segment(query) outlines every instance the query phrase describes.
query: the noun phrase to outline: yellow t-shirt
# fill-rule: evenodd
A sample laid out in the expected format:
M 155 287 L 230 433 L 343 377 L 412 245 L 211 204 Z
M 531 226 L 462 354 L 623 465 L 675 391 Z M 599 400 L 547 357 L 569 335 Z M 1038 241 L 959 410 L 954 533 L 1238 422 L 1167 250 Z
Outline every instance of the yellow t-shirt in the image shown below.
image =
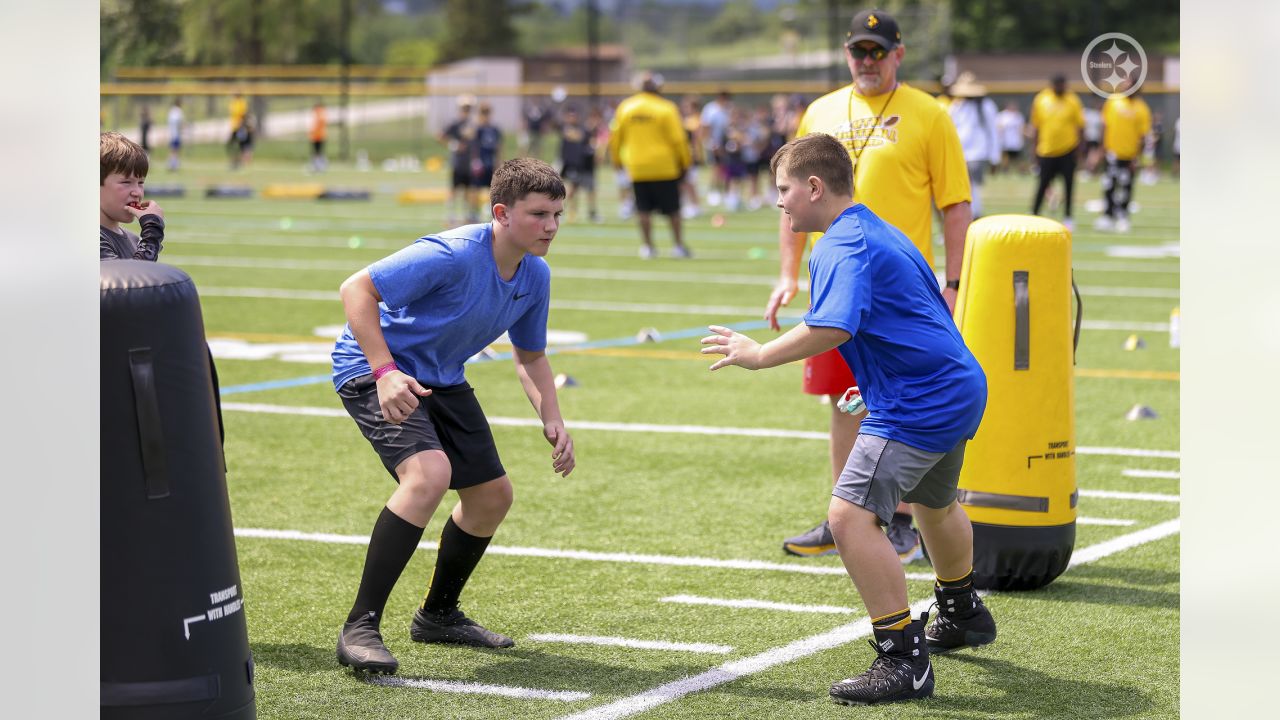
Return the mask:
M 942 208 L 970 200 L 970 184 L 958 134 L 946 110 L 930 94 L 900 83 L 896 91 L 866 98 L 854 92 L 852 84 L 814 100 L 800 120 L 796 136 L 819 132 L 831 135 L 844 144 L 854 162 L 855 177 L 854 200 L 864 204 L 880 217 L 904 233 L 932 266 L 932 205 Z
M 1131 160 L 1137 157 L 1141 150 L 1143 138 L 1151 130 L 1151 114 L 1148 106 L 1142 98 L 1111 96 L 1104 104 L 1102 111 L 1104 127 L 1103 143 L 1105 150 L 1122 160 Z
M 653 93 L 641 92 L 623 101 L 617 108 L 611 130 L 609 150 L 612 158 L 620 158 L 631 180 L 641 182 L 675 180 L 691 165 L 691 153 L 679 111 L 675 104 Z
M 233 131 L 240 126 L 247 111 L 247 101 L 242 97 L 236 97 L 231 100 L 230 105 L 230 123 Z
M 1039 157 L 1060 157 L 1073 151 L 1079 143 L 1079 134 L 1085 123 L 1082 104 L 1075 92 L 1067 91 L 1060 97 L 1054 93 L 1052 89 L 1047 88 L 1040 91 L 1033 100 L 1031 111 L 1030 123 L 1039 131 L 1035 151 Z

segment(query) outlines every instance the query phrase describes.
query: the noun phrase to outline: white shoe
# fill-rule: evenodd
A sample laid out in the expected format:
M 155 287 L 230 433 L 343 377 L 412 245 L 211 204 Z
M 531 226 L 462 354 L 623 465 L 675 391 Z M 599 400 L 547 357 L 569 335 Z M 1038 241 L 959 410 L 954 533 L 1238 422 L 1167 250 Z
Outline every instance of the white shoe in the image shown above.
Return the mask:
M 1119 233 L 1126 233 L 1130 231 L 1130 225 L 1129 221 L 1126 217 L 1118 218 L 1115 223 L 1115 231 Z
M 1070 232 L 1074 232 L 1074 224 L 1073 219 L 1067 218 L 1062 221 L 1063 226 Z
M 1094 229 L 1100 231 L 1112 231 L 1114 228 L 1114 222 L 1110 216 L 1105 215 L 1101 215 L 1094 221 Z
M 653 259 L 656 255 L 656 251 L 652 246 L 642 245 L 639 250 L 639 256 L 641 259 L 648 260 Z
M 675 246 L 671 252 L 671 257 L 679 259 L 688 259 L 692 257 L 692 254 L 687 247 L 681 246 Z

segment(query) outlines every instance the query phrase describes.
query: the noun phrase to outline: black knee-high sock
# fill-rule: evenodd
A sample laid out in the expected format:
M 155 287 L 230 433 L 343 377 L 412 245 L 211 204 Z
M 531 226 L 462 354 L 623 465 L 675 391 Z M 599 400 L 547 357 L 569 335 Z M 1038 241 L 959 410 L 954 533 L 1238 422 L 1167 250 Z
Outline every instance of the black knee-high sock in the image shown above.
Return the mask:
M 438 614 L 448 613 L 457 607 L 460 593 L 483 555 L 492 538 L 472 536 L 459 528 L 450 516 L 442 532 L 436 566 L 428 592 L 421 605 L 421 609 Z
M 424 528 L 418 527 L 399 517 L 388 508 L 384 507 L 376 522 L 371 536 L 361 580 L 356 599 L 348 617 L 348 623 L 371 611 L 381 616 L 391 591 L 420 541 Z

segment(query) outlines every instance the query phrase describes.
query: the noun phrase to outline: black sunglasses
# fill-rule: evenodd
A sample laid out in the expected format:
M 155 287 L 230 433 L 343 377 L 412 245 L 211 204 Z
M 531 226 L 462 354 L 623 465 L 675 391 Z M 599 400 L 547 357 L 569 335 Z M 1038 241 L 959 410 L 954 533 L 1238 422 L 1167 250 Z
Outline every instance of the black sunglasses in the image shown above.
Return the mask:
M 875 61 L 879 61 L 884 59 L 889 54 L 889 50 L 877 45 L 872 47 L 863 47 L 855 45 L 848 45 L 847 47 L 855 60 L 862 60 L 869 56 Z

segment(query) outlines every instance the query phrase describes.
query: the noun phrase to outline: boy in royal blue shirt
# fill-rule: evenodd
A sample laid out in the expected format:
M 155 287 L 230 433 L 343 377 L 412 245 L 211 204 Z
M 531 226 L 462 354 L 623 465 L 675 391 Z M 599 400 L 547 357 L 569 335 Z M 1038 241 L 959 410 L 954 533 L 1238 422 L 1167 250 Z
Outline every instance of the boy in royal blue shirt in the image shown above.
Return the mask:
M 765 346 L 721 326 L 709 326 L 714 334 L 703 339 L 703 353 L 724 355 L 710 370 L 733 364 L 751 370 L 776 366 L 837 348 L 854 372 L 869 413 L 863 421 L 851 455 L 833 491 L 828 516 L 838 551 L 872 619 L 877 657 L 868 672 L 833 684 L 830 697 L 845 704 L 870 704 L 932 696 L 934 682 L 929 653 L 987 644 L 995 639 L 995 623 L 972 587 L 972 527 L 956 497 L 965 444 L 977 431 L 986 403 L 985 375 L 959 335 L 933 273 L 908 238 L 859 203 L 851 202 L 852 168 L 847 149 L 831 136 L 813 133 L 785 145 L 772 158 L 782 211 L 790 218 L 792 232 L 825 232 L 810 258 L 812 306 L 801 324 Z M 939 617 L 926 629 L 928 613 L 912 622 L 902 564 L 880 526 L 888 524 L 900 499 L 915 504 L 915 515 L 935 569 Z
M 567 476 L 575 466 L 574 446 L 560 413 L 552 372 L 545 351 L 551 273 L 544 258 L 558 230 L 566 188 L 549 164 L 522 157 L 505 163 L 492 176 L 492 223 L 469 225 L 427 236 L 349 277 L 340 291 L 348 322 L 333 351 L 333 382 L 344 405 L 398 484 L 374 526 L 357 596 L 337 643 L 340 664 L 367 671 L 395 673 L 399 663 L 384 645 L 379 626 L 388 597 L 447 489 L 456 489 L 459 499 L 442 531 L 433 578 L 410 626 L 413 641 L 504 648 L 515 644 L 509 638 L 481 627 L 458 609 L 458 597 L 512 503 L 512 486 L 500 461 L 488 422 L 462 372 L 465 361 L 508 331 L 518 378 L 542 421 L 544 437 L 552 444 L 553 471 Z

